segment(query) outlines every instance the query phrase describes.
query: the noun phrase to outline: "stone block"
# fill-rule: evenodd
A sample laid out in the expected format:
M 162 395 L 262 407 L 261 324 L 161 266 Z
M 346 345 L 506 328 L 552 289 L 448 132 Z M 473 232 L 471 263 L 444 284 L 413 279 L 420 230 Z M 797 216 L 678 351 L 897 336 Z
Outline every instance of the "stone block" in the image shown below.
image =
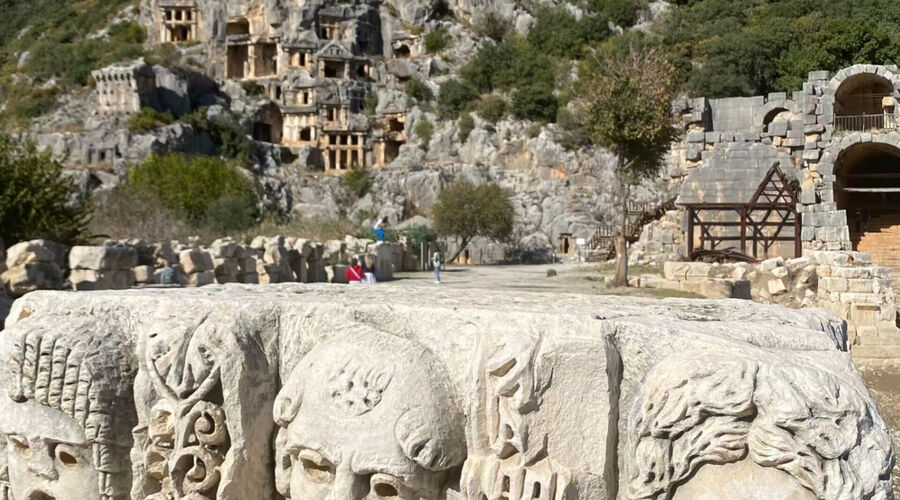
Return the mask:
M 787 292 L 787 288 L 784 283 L 781 279 L 770 279 L 767 283 L 767 290 L 769 294 L 773 296 L 777 296 L 783 294 Z
M 875 283 L 875 279 L 856 278 L 852 279 L 848 279 L 848 287 L 847 291 L 857 293 L 874 293 Z
M 69 253 L 69 268 L 73 270 L 126 270 L 131 269 L 138 265 L 138 255 L 135 248 L 123 246 L 74 246 Z
M 238 260 L 231 258 L 214 258 L 214 269 L 217 279 L 227 277 L 235 277 L 242 272 Z
M 782 138 L 787 136 L 788 130 L 789 122 L 785 121 L 773 121 L 768 126 L 768 132 L 770 136 Z
M 731 298 L 733 291 L 733 280 L 714 278 L 708 278 L 706 279 L 698 279 L 683 281 L 681 283 L 681 290 L 689 293 L 693 293 L 707 298 L 718 299 Z
M 687 279 L 698 278 L 705 278 L 710 276 L 712 268 L 711 264 L 706 263 L 702 262 L 688 262 L 686 277 Z
M 769 259 L 762 261 L 759 265 L 759 270 L 763 272 L 772 272 L 776 268 L 784 265 L 785 262 L 783 257 L 774 257 L 776 258 Z
M 186 277 L 185 285 L 191 287 L 199 287 L 214 284 L 216 278 L 214 272 L 210 270 L 211 271 L 201 271 L 187 274 Z
M 154 283 L 154 267 L 149 265 L 143 265 L 141 266 L 137 266 L 133 269 L 134 273 L 134 282 L 143 284 Z
M 199 273 L 214 270 L 214 264 L 211 254 L 202 250 L 194 248 L 181 251 L 179 255 L 179 260 L 182 270 L 187 274 Z
M 49 246 L 44 244 L 44 240 L 30 240 L 32 241 L 21 242 L 13 245 L 6 250 L 6 267 L 11 268 L 22 265 L 41 262 L 50 263 L 56 262 L 56 256 L 53 250 Z
M 663 273 L 666 280 L 679 281 L 685 280 L 690 267 L 688 262 L 672 261 L 664 262 L 663 269 Z
M 382 243 L 375 246 L 375 271 L 376 279 L 380 282 L 393 280 L 394 271 L 394 254 L 396 245 L 391 243 Z
M 238 282 L 246 284 L 259 284 L 259 276 L 256 272 L 241 274 L 238 277 Z
M 228 239 L 219 239 L 214 241 L 210 247 L 210 252 L 214 258 L 234 258 L 241 246 L 237 243 Z
M 848 291 L 849 285 L 847 278 L 835 277 L 820 277 L 819 282 L 819 286 L 824 290 L 828 292 L 844 292 Z
M 135 284 L 136 278 L 133 269 L 123 270 L 115 269 L 109 270 L 75 269 L 71 271 L 69 279 L 74 290 L 79 291 L 114 290 L 119 290 L 131 288 Z
M 55 262 L 46 262 L 32 261 L 27 263 L 14 266 L 9 268 L 0 275 L 0 279 L 6 289 L 6 293 L 14 299 L 36 290 L 57 290 L 63 288 L 63 272 Z

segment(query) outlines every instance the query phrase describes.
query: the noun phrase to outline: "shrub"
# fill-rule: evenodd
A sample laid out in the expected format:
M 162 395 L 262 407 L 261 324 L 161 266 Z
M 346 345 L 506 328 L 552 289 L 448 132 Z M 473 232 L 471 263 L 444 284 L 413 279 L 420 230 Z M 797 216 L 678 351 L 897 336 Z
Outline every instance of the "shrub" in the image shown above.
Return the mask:
M 425 102 L 433 100 L 433 94 L 430 88 L 422 81 L 416 78 L 410 78 L 405 85 L 405 91 L 408 96 L 420 102 Z
M 152 65 L 158 65 L 169 68 L 175 65 L 180 59 L 180 53 L 175 45 L 170 43 L 162 43 L 164 44 L 155 45 L 152 50 L 145 55 L 145 60 Z
M 558 57 L 575 58 L 580 54 L 582 47 L 588 40 L 589 33 L 584 28 L 582 24 L 577 21 L 574 15 L 562 6 L 542 6 L 535 12 L 535 21 L 527 36 L 529 44 L 534 47 L 540 47 L 547 54 Z
M 181 220 L 178 214 L 171 210 L 153 193 L 148 190 L 124 187 L 109 192 L 95 194 L 92 198 L 93 217 L 89 227 L 91 236 L 118 239 L 129 239 L 136 238 L 152 241 L 186 240 L 189 236 L 197 236 L 198 228 L 189 226 L 186 222 Z
M 77 188 L 63 172 L 63 165 L 51 159 L 49 153 L 39 153 L 33 144 L 22 144 L 0 134 L 0 236 L 9 245 L 22 241 L 38 238 L 46 238 L 65 244 L 71 244 L 80 240 L 84 234 L 90 219 L 90 208 L 86 205 L 72 202 L 78 192 Z
M 441 85 L 438 97 L 438 111 L 442 118 L 456 118 L 463 109 L 471 102 L 477 98 L 475 91 L 468 85 L 458 80 L 450 80 Z
M 421 251 L 422 245 L 428 245 L 437 241 L 438 236 L 437 231 L 430 227 L 425 225 L 416 225 L 409 228 L 403 233 L 407 238 L 408 243 L 413 255 L 420 255 Z
M 345 174 L 342 178 L 343 185 L 357 198 L 362 198 L 370 191 L 372 182 L 371 181 L 370 172 L 366 169 L 354 163 L 351 167 L 350 171 Z
M 433 54 L 443 51 L 450 43 L 452 40 L 444 28 L 439 28 L 428 33 L 424 37 L 424 46 L 427 52 Z
M 199 224 L 207 217 L 211 207 L 224 198 L 242 199 L 247 207 L 256 207 L 257 193 L 254 183 L 234 165 L 213 157 L 190 157 L 180 154 L 170 154 L 163 156 L 151 156 L 144 163 L 131 168 L 126 187 L 140 191 L 145 190 L 160 199 L 166 207 L 191 224 Z M 255 208 L 250 212 L 256 217 Z
M 133 133 L 147 133 L 156 129 L 174 122 L 174 118 L 170 112 L 160 112 L 152 108 L 146 107 L 130 117 L 127 123 L 128 130 Z
M 429 146 L 433 133 L 434 129 L 433 124 L 426 117 L 417 122 L 414 128 L 414 132 L 418 137 L 422 139 L 425 151 Z
M 219 198 L 209 205 L 206 212 L 204 225 L 217 234 L 231 234 L 249 229 L 256 223 L 257 208 L 255 199 L 245 196 L 226 195 Z
M 457 254 L 446 261 L 454 261 L 474 237 L 487 237 L 498 241 L 508 238 L 512 233 L 514 217 L 514 209 L 508 195 L 497 184 L 493 183 L 477 186 L 467 181 L 460 181 L 441 191 L 432 212 L 435 230 L 442 236 L 460 238 L 460 246 Z
M 181 120 L 184 124 L 189 125 L 199 131 L 207 132 L 219 148 L 220 155 L 228 159 L 234 159 L 243 164 L 249 162 L 252 146 L 251 142 L 243 128 L 230 117 L 221 116 L 212 120 L 208 119 L 206 107 L 201 107 L 189 114 L 182 116 Z
M 464 143 L 467 139 L 471 132 L 475 126 L 474 120 L 470 113 L 466 112 L 461 114 L 458 122 L 458 126 L 459 140 Z
M 46 88 L 40 88 L 24 83 L 18 83 L 5 86 L 6 102 L 6 108 L 4 113 L 0 113 L 0 122 L 21 127 L 25 127 L 31 119 L 45 114 L 54 109 L 59 91 L 56 87 Z
M 512 29 L 512 23 L 502 16 L 492 11 L 491 11 L 475 23 L 473 29 L 476 34 L 490 38 L 498 42 L 502 41 Z
M 507 109 L 507 102 L 503 97 L 495 95 L 488 95 L 481 98 L 476 104 L 476 111 L 480 117 L 492 123 L 495 123 L 500 120 L 506 115 Z
M 607 18 L 618 26 L 627 28 L 632 26 L 638 21 L 639 7 L 636 0 L 594 0 L 595 8 Z
M 255 97 L 261 96 L 265 94 L 265 88 L 261 85 L 253 81 L 243 81 L 240 83 L 241 87 L 246 93 L 248 96 Z
M 364 106 L 365 110 L 371 114 L 375 113 L 379 104 L 379 100 L 377 92 L 370 92 L 366 94 L 364 102 Z
M 516 118 L 548 122 L 552 122 L 556 117 L 558 104 L 553 92 L 553 87 L 539 82 L 537 83 L 528 85 L 517 88 L 512 94 L 511 109 Z

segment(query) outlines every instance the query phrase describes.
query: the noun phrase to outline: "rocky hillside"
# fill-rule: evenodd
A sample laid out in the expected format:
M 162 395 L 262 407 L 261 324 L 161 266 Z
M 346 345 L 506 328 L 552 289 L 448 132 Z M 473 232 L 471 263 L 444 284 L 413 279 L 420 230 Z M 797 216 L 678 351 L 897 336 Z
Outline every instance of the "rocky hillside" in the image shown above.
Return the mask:
M 208 39 L 167 44 L 160 36 L 160 4 L 153 0 L 90 0 L 78 3 L 42 0 L 35 3 L 13 2 L 0 29 L 0 120 L 7 131 L 24 135 L 63 160 L 81 186 L 83 198 L 117 189 L 131 167 L 153 154 L 172 152 L 222 156 L 246 166 L 261 186 L 263 213 L 300 218 L 348 219 L 363 226 L 384 215 L 394 223 L 428 213 L 442 188 L 462 177 L 477 182 L 495 181 L 511 192 L 517 212 L 516 244 L 525 247 L 553 247 L 563 233 L 590 239 L 600 222 L 613 218 L 610 189 L 614 158 L 587 142 L 574 115 L 576 66 L 594 48 L 644 44 L 664 46 L 679 69 L 687 94 L 743 95 L 797 87 L 796 79 L 810 69 L 832 69 L 857 60 L 888 61 L 900 54 L 900 36 L 891 26 L 900 19 L 900 6 L 881 0 L 851 6 L 829 0 L 811 6 L 799 0 L 768 2 L 604 0 L 550 2 L 389 0 L 382 3 L 346 4 L 330 0 L 291 5 L 275 1 L 198 2 L 196 11 Z M 402 143 L 381 168 L 370 169 L 368 190 L 349 189 L 346 180 L 323 170 L 316 147 L 287 147 L 254 133 L 275 104 L 285 100 L 266 80 L 229 77 L 227 43 L 240 37 L 235 18 L 246 19 L 248 34 L 264 25 L 285 49 L 325 36 L 321 16 L 340 7 L 366 24 L 370 37 L 349 47 L 366 60 L 365 97 L 348 120 L 351 130 L 366 130 L 371 143 L 388 115 L 403 116 Z M 163 111 L 111 117 L 98 113 L 98 94 L 90 71 L 143 57 L 153 68 Z M 664 175 L 634 191 L 636 201 L 661 204 L 670 199 L 682 171 L 676 150 Z M 302 88 L 304 75 L 281 79 Z

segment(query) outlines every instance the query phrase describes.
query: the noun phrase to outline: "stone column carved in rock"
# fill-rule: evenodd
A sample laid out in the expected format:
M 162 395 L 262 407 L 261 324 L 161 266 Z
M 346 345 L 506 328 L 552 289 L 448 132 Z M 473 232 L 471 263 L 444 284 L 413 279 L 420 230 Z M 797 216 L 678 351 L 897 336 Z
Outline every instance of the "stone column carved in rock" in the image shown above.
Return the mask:
M 295 500 L 384 498 L 414 500 L 455 498 L 455 480 L 465 456 L 465 420 L 445 369 L 433 355 L 418 343 L 368 328 L 359 328 L 316 346 L 294 368 L 275 402 L 274 417 L 281 428 L 277 438 L 276 479 L 280 494 Z
M 540 361 L 541 338 L 525 336 L 496 336 L 486 335 L 480 339 L 474 367 L 477 389 L 474 400 L 470 406 L 470 432 L 469 455 L 466 461 L 461 482 L 461 493 L 467 500 L 527 499 L 558 500 L 576 497 L 569 486 L 572 479 L 570 471 L 552 460 L 547 451 L 547 435 L 543 433 L 535 434 L 530 432 L 529 417 L 537 412 L 541 404 L 542 395 L 550 383 L 549 377 L 540 377 L 537 365 Z
M 0 499 L 84 498 L 90 500 L 124 500 L 128 498 L 131 481 L 128 452 L 132 444 L 130 431 L 136 420 L 132 395 L 132 386 L 136 369 L 130 339 L 113 325 L 92 318 L 44 316 L 24 319 L 5 332 L 0 340 L 0 355 L 5 369 L 0 377 L 4 392 L 0 397 L 0 434 L 4 439 L 0 461 Z
M 254 489 L 263 498 L 271 490 L 272 478 L 269 440 L 273 426 L 266 414 L 270 412 L 274 391 L 263 353 L 243 336 L 247 333 L 227 319 L 208 312 L 195 320 L 165 320 L 140 328 L 141 343 L 140 354 L 142 363 L 136 387 L 140 423 L 134 428 L 135 448 L 131 452 L 136 474 L 131 498 L 153 500 L 180 498 L 201 499 L 246 498 Z
M 758 356 L 749 348 L 744 352 L 733 350 L 729 352 L 682 353 L 663 360 L 649 372 L 628 417 L 628 499 L 688 499 L 701 492 L 722 498 L 819 498 L 823 499 L 890 498 L 890 472 L 893 460 L 889 439 L 869 393 L 853 376 L 839 377 L 826 368 L 776 355 Z

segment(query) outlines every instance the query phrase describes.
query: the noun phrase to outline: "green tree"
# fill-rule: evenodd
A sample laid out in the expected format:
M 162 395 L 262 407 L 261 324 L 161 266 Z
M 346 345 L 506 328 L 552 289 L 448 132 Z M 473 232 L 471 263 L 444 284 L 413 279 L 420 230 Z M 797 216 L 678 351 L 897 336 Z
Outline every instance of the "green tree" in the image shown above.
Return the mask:
M 514 218 L 514 209 L 507 193 L 495 183 L 476 186 L 468 181 L 459 181 L 439 193 L 438 200 L 432 210 L 432 218 L 435 230 L 442 236 L 459 238 L 460 245 L 455 255 L 447 261 L 454 261 L 475 237 L 487 237 L 499 242 L 506 239 L 512 234 Z
M 90 220 L 90 207 L 85 204 L 75 202 L 78 191 L 71 179 L 63 174 L 63 165 L 51 159 L 49 153 L 39 153 L 33 144 L 22 144 L 0 134 L 0 237 L 9 245 L 36 238 L 46 238 L 65 244 L 74 244 L 82 238 Z
M 477 95 L 473 89 L 468 85 L 458 80 L 449 80 L 441 85 L 438 98 L 438 111 L 442 118 L 456 118 L 459 114 L 468 104 L 476 99 Z
M 480 117 L 492 123 L 495 123 L 500 120 L 506 115 L 507 109 L 507 102 L 503 97 L 496 95 L 485 95 L 477 103 L 475 109 Z
M 219 204 L 219 213 L 239 205 L 251 210 L 253 218 L 256 218 L 257 189 L 253 181 L 235 165 L 214 157 L 191 157 L 181 154 L 169 154 L 162 156 L 152 156 L 143 163 L 131 168 L 125 188 L 151 193 L 163 202 L 165 206 L 191 224 L 201 224 L 210 214 L 211 208 Z M 230 200 L 226 204 L 223 199 Z
M 678 133 L 671 110 L 671 105 L 676 93 L 677 74 L 674 68 L 658 51 L 632 49 L 626 53 L 614 52 L 598 53 L 581 65 L 578 90 L 580 119 L 588 140 L 611 151 L 617 157 L 616 170 L 616 196 L 619 208 L 615 239 L 616 257 L 616 286 L 627 286 L 627 251 L 625 242 L 626 220 L 626 207 L 631 187 L 644 179 L 657 175 L 662 167 L 664 157 Z
M 410 78 L 405 85 L 405 91 L 408 96 L 420 102 L 424 102 L 431 101 L 434 97 L 430 88 L 418 78 Z

